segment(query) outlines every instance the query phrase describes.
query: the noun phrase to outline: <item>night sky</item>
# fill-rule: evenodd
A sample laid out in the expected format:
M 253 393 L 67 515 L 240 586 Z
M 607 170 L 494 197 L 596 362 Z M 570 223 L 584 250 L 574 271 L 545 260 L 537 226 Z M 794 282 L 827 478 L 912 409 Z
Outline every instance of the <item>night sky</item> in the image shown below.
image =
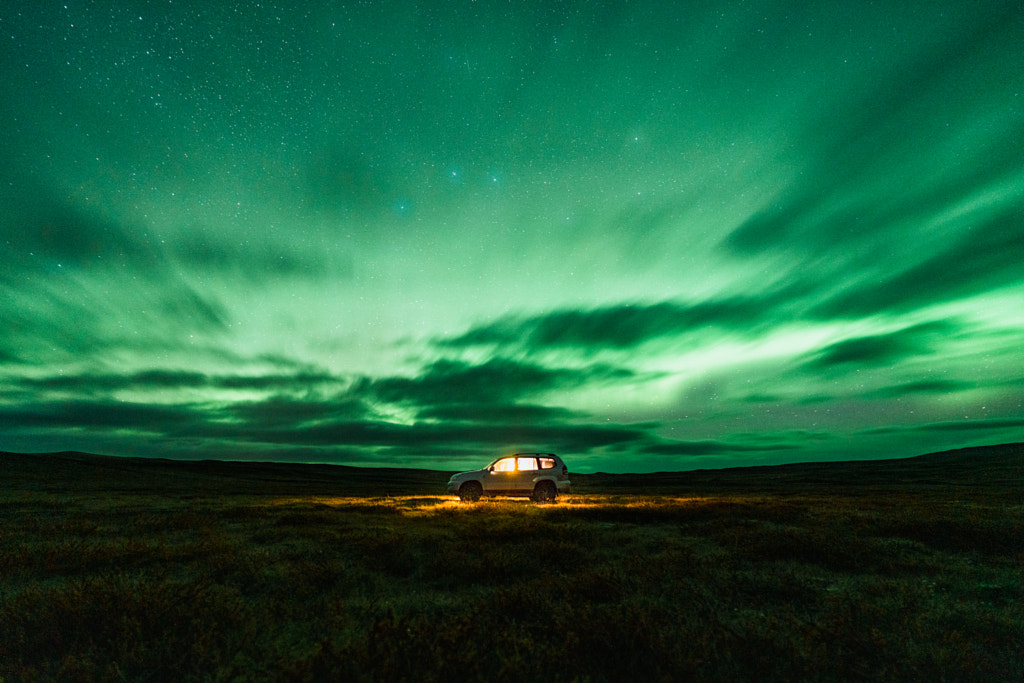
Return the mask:
M 1024 440 L 1024 11 L 1021 1 L 652 2 L 458 1 L 4 0 L 0 10 L 0 451 L 76 450 L 115 455 L 265 460 L 466 469 L 513 450 L 556 451 L 577 471 L 651 471 L 915 455 L 950 448 Z

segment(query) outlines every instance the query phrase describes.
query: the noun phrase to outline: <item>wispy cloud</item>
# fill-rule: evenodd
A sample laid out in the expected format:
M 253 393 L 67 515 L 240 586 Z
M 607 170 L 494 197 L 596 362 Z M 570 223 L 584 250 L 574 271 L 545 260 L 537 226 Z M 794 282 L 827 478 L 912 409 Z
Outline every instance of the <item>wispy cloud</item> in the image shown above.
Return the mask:
M 1002 207 L 996 214 L 977 222 L 946 247 L 903 270 L 897 269 L 870 282 L 862 282 L 842 291 L 813 309 L 812 314 L 828 318 L 841 317 L 854 317 L 885 312 L 896 313 L 976 295 L 1020 283 L 1019 263 L 1024 262 L 1024 201 Z
M 656 340 L 683 336 L 711 328 L 742 333 L 752 333 L 779 313 L 778 308 L 788 302 L 793 295 L 789 289 L 756 296 L 738 297 L 693 303 L 665 302 L 650 304 L 623 304 L 590 309 L 565 309 L 532 316 L 509 316 L 492 323 L 476 327 L 457 337 L 438 341 L 440 346 L 463 347 L 482 345 L 514 345 L 530 350 L 565 347 L 583 349 L 607 349 L 628 350 Z
M 841 367 L 856 369 L 863 367 L 894 366 L 909 359 L 928 355 L 934 353 L 935 341 L 956 328 L 949 323 L 939 322 L 912 326 L 895 332 L 847 339 L 827 346 L 815 353 L 815 358 L 806 365 L 811 370 L 833 369 Z

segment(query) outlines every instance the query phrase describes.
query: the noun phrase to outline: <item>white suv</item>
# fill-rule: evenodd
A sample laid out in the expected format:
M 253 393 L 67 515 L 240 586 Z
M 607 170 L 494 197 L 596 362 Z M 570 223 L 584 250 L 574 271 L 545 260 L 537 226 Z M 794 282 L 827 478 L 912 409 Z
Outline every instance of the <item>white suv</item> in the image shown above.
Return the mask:
M 463 502 L 477 502 L 482 495 L 493 496 L 529 496 L 536 502 L 554 502 L 559 493 L 570 494 L 570 483 L 567 467 L 558 455 L 551 453 L 518 453 L 510 456 L 500 458 L 483 469 L 458 473 L 452 476 L 447 485 L 448 492 L 459 496 Z

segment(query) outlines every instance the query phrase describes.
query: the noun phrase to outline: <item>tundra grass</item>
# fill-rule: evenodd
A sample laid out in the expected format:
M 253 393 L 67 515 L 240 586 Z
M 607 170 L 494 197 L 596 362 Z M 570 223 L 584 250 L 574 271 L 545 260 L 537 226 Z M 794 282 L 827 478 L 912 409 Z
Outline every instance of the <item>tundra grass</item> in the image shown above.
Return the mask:
M 182 498 L 154 492 L 101 494 L 29 490 L 0 493 L 0 681 L 65 680 L 113 681 L 524 680 L 571 681 L 672 680 L 1024 680 L 1024 510 L 1020 506 L 911 492 L 883 497 L 788 495 L 695 497 L 616 495 L 565 496 L 552 506 L 502 498 L 469 505 L 445 496 L 354 498 L 205 494 Z

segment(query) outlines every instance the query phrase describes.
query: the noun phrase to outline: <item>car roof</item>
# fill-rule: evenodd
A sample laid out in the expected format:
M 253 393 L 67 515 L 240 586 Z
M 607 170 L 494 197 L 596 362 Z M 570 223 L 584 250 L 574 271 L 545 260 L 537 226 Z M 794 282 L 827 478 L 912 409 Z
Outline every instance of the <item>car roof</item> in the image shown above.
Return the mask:
M 546 452 L 520 452 L 509 455 L 504 455 L 496 458 L 493 462 L 507 458 L 518 457 L 551 457 L 560 460 L 562 459 L 557 454 Z

